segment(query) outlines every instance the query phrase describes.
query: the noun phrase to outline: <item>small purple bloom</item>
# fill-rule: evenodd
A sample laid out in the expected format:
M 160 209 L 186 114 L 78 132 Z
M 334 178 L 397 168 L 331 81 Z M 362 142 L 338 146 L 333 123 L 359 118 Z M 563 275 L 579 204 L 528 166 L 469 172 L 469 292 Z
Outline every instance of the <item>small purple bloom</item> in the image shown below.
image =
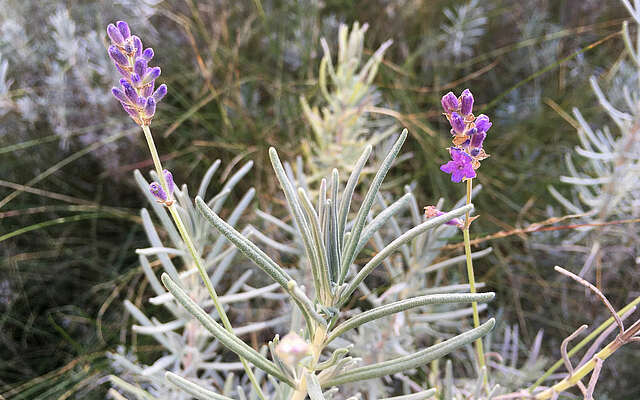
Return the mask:
M 119 50 L 117 46 L 113 45 L 111 45 L 108 50 L 108 52 L 113 61 L 117 64 L 121 66 L 126 66 L 130 63 L 129 62 L 126 56 Z
M 480 132 L 486 132 L 491 128 L 492 124 L 489 119 L 489 117 L 483 114 L 482 114 L 477 117 L 475 121 L 475 125 L 479 133 Z
M 167 88 L 166 84 L 161 84 L 152 95 L 155 101 L 158 102 L 167 94 Z
M 451 125 L 453 129 L 456 134 L 460 134 L 464 133 L 465 127 L 465 123 L 463 117 L 460 116 L 457 112 L 453 112 L 451 115 L 450 120 Z
M 107 33 L 112 42 L 116 44 L 121 44 L 125 41 L 121 33 L 115 25 L 111 24 L 109 24 L 107 28 Z
M 451 180 L 456 183 L 460 182 L 464 179 L 470 179 L 477 176 L 472 164 L 472 158 L 462 150 L 455 148 L 451 148 L 450 153 L 452 160 L 441 166 L 440 169 L 444 172 L 451 174 Z
M 440 216 L 445 214 L 445 213 L 439 210 L 434 206 L 427 206 L 423 208 L 425 212 L 424 211 L 425 218 L 429 219 L 431 218 Z M 454 218 L 454 219 L 448 221 L 444 224 L 460 227 L 463 227 L 464 224 L 463 224 L 462 220 L 458 218 Z
M 154 97 L 151 97 L 147 98 L 146 103 L 144 106 L 143 110 L 146 117 L 149 118 L 153 117 L 155 113 L 156 105 L 155 100 L 152 98 Z
M 155 197 L 157 201 L 163 203 L 167 202 L 168 198 L 167 194 L 159 183 L 155 182 L 152 182 L 149 186 L 149 190 L 154 197 Z
M 142 54 L 142 57 L 148 61 L 149 61 L 153 58 L 154 54 L 154 52 L 152 48 L 148 48 L 144 50 Z
M 472 93 L 468 90 L 470 89 L 466 89 L 462 92 L 461 97 L 461 113 L 465 116 L 467 116 L 471 114 L 473 109 L 474 99 Z
M 447 114 L 457 110 L 459 106 L 458 100 L 456 96 L 451 92 L 448 93 L 442 97 L 441 102 L 442 106 L 444 110 Z
M 169 194 L 170 197 L 172 197 L 175 187 L 174 179 L 173 178 L 172 174 L 169 170 L 165 169 L 163 172 L 165 180 Z
M 130 29 L 128 25 L 125 21 L 118 21 L 117 24 L 118 29 L 122 36 L 125 40 L 129 38 L 131 36 Z

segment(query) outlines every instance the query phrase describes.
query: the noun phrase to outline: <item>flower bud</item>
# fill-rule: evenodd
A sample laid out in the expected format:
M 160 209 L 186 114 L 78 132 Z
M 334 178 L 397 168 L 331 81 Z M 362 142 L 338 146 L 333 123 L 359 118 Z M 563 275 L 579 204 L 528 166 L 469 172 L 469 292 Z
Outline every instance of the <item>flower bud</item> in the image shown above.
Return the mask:
M 310 354 L 310 345 L 302 338 L 294 332 L 290 332 L 280 340 L 275 350 L 277 356 L 281 359 L 288 365 L 295 368 L 300 361 L 305 357 Z
M 441 102 L 443 108 L 445 113 L 450 113 L 457 110 L 459 106 L 459 103 L 457 97 L 451 92 L 448 93 L 442 97 Z
M 142 56 L 143 46 L 141 40 L 138 36 L 132 35 L 133 48 L 134 46 L 133 51 L 135 51 L 135 58 L 140 57 Z
M 161 69 L 158 67 L 155 67 L 148 69 L 141 82 L 140 85 L 143 86 L 150 83 L 159 77 L 161 73 Z
M 128 98 L 131 103 L 136 104 L 137 104 L 139 98 L 136 91 L 132 85 L 125 81 L 122 84 L 126 97 Z
M 107 33 L 112 42 L 116 44 L 121 44 L 125 41 L 121 33 L 116 27 L 115 25 L 111 24 L 109 24 L 107 28 Z
M 156 108 L 156 104 L 153 98 L 154 97 L 150 97 L 146 99 L 146 102 L 143 109 L 146 117 L 151 118 L 155 113 Z
M 130 29 L 128 25 L 125 21 L 118 21 L 117 24 L 118 29 L 122 36 L 125 40 L 129 38 L 131 36 L 130 31 Z
M 157 104 L 167 93 L 167 88 L 166 84 L 161 84 L 156 90 L 153 94 L 153 97 Z
M 154 54 L 154 52 L 152 48 L 148 48 L 144 50 L 142 54 L 142 57 L 148 61 L 149 61 L 153 58 Z
M 154 197 L 155 197 L 158 202 L 165 203 L 168 199 L 166 192 L 165 192 L 160 184 L 156 182 L 152 182 L 149 186 L 149 190 Z
M 135 62 L 134 67 L 134 71 L 137 75 L 141 77 L 144 76 L 147 70 L 147 60 L 143 58 L 138 58 Z
M 169 170 L 165 169 L 163 172 L 165 180 L 167 186 L 168 196 L 172 198 L 174 190 L 175 189 L 175 185 L 174 180 L 172 174 Z
M 127 58 L 115 45 L 111 45 L 108 50 L 108 52 L 110 56 L 115 63 L 120 65 L 123 66 L 128 66 L 129 62 Z
M 468 90 L 470 89 L 466 89 L 462 92 L 461 97 L 461 114 L 465 116 L 467 116 L 471 114 L 473 109 L 474 99 L 472 93 Z
M 487 136 L 485 132 L 479 132 L 472 136 L 470 146 L 474 149 L 481 149 L 484 141 L 486 137 Z
M 451 115 L 450 122 L 454 132 L 457 134 L 460 134 L 464 133 L 465 127 L 465 123 L 463 117 L 460 116 L 457 112 L 453 112 Z
M 118 88 L 114 87 L 112 89 L 112 93 L 117 100 L 124 103 L 129 103 L 129 99 L 128 99 L 123 91 Z

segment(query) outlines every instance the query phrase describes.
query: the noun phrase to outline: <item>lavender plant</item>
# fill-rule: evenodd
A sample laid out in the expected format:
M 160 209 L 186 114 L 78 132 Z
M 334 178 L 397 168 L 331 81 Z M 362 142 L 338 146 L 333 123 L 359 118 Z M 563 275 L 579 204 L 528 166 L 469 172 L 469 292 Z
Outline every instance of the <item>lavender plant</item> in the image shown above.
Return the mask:
M 154 92 L 155 80 L 160 74 L 159 68 L 149 68 L 148 62 L 154 54 L 152 50 L 143 50 L 141 39 L 131 34 L 127 24 L 121 20 L 117 25 L 109 25 L 107 32 L 112 41 L 109 53 L 122 77 L 120 82 L 122 89 L 114 88 L 113 93 L 133 120 L 142 127 L 156 168 L 156 181 L 148 185 L 151 195 L 169 211 L 178 233 L 203 281 L 222 323 L 218 324 L 185 290 L 177 274 L 163 273 L 162 282 L 179 303 L 190 313 L 223 345 L 238 355 L 256 396 L 265 399 L 265 391 L 271 392 L 274 398 L 304 399 L 308 393 L 314 398 L 322 398 L 322 388 L 384 376 L 420 366 L 486 334 L 495 325 L 493 320 L 448 340 L 415 353 L 363 367 L 351 368 L 356 361 L 347 356 L 349 349 L 338 349 L 327 360 L 321 361 L 326 346 L 349 330 L 376 319 L 412 308 L 434 303 L 451 303 L 489 301 L 494 294 L 453 294 L 420 296 L 372 309 L 338 324 L 340 309 L 369 274 L 400 246 L 426 230 L 436 227 L 472 209 L 471 204 L 425 222 L 402 234 L 382 250 L 350 279 L 349 270 L 359 252 L 358 245 L 366 226 L 366 219 L 383 179 L 394 161 L 408 133 L 403 132 L 376 174 L 350 230 L 347 223 L 351 200 L 358 178 L 371 151 L 370 147 L 364 151 L 342 194 L 338 196 L 340 183 L 337 171 L 332 174 L 331 196 L 319 199 L 319 211 L 315 210 L 303 188 L 293 189 L 274 148 L 270 149 L 270 157 L 278 179 L 284 191 L 299 234 L 302 238 L 313 279 L 313 301 L 290 274 L 247 238 L 218 216 L 200 196 L 196 197 L 196 207 L 203 217 L 246 256 L 282 287 L 303 317 L 305 324 L 298 338 L 291 332 L 280 344 L 277 338 L 273 342 L 272 361 L 243 342 L 235 334 L 196 246 L 174 199 L 175 187 L 172 174 L 162 168 L 149 126 L 155 113 L 155 103 L 166 94 L 166 86 L 162 85 Z M 216 399 L 220 396 L 177 375 L 167 372 L 167 380 L 192 395 L 204 394 Z M 269 385 L 260 384 L 250 364 L 277 380 Z
M 339 26 L 337 60 L 334 66 L 329 46 L 324 37 L 321 42 L 324 53 L 319 69 L 318 85 L 323 99 L 327 105 L 322 107 L 311 107 L 304 96 L 300 99 L 305 116 L 313 132 L 311 140 L 303 142 L 303 149 L 308 160 L 308 165 L 311 170 L 310 180 L 314 181 L 331 174 L 331 168 L 335 167 L 342 171 L 354 164 L 367 145 L 377 146 L 398 132 L 398 128 L 393 119 L 386 117 L 372 118 L 374 114 L 390 114 L 378 106 L 381 100 L 373 82 L 385 52 L 392 43 L 391 39 L 384 42 L 365 63 L 363 59 L 364 41 L 368 25 L 355 22 L 350 30 L 344 23 Z
M 567 152 L 565 159 L 569 175 L 560 177 L 560 182 L 571 185 L 572 192 L 569 199 L 552 186 L 548 187 L 551 194 L 569 213 L 580 215 L 585 227 L 574 232 L 564 240 L 567 245 L 583 244 L 587 246 L 587 254 L 578 276 L 585 277 L 603 256 L 608 260 L 616 259 L 615 253 L 624 258 L 623 253 L 606 251 L 613 246 L 624 245 L 633 258 L 637 257 L 638 231 L 632 225 L 623 227 L 616 226 L 594 227 L 612 220 L 631 220 L 640 217 L 637 206 L 640 199 L 640 187 L 637 176 L 639 169 L 640 142 L 636 135 L 640 116 L 637 105 L 639 97 L 637 68 L 640 64 L 640 38 L 633 39 L 630 33 L 629 22 L 624 22 L 622 32 L 623 41 L 626 47 L 626 57 L 632 61 L 633 67 L 621 63 L 608 96 L 604 92 L 595 76 L 590 78 L 590 83 L 601 107 L 616 126 L 618 135 L 607 126 L 594 130 L 577 108 L 573 109 L 580 146 L 575 147 L 575 152 L 582 162 L 575 164 L 573 154 Z M 622 1 L 632 18 L 631 23 L 640 24 L 640 4 Z M 632 79 L 622 79 L 627 75 Z

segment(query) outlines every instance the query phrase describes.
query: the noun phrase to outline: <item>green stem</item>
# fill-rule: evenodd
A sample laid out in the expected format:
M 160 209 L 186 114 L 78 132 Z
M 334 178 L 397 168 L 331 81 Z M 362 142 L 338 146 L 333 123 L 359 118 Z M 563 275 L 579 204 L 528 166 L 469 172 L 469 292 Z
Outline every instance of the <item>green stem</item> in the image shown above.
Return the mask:
M 470 213 L 468 210 L 465 215 L 465 221 L 463 229 L 463 233 L 468 279 L 471 293 L 476 293 L 475 280 L 470 243 L 469 227 L 471 222 L 470 217 Z M 481 372 L 486 369 L 482 339 L 478 338 L 475 342 L 475 344 L 480 372 L 483 376 L 483 382 L 486 387 L 488 384 L 488 370 L 485 374 Z M 480 324 L 477 302 L 472 302 L 474 328 L 478 328 Z M 472 179 L 467 179 L 467 188 L 466 203 L 467 205 L 471 203 L 472 186 Z
M 204 283 L 219 315 L 224 326 L 229 332 L 233 333 L 233 329 L 226 313 L 220 302 L 217 294 L 208 274 L 202 264 L 198 253 L 194 245 L 186 228 L 185 227 L 174 203 L 167 207 L 181 236 L 189 251 Z M 160 183 L 166 193 L 170 195 L 167 189 L 167 184 L 163 173 L 163 169 L 161 163 L 149 126 L 142 126 L 143 130 Z M 264 395 L 252 371 L 250 366 L 244 358 L 239 357 L 248 377 L 261 400 L 266 400 Z

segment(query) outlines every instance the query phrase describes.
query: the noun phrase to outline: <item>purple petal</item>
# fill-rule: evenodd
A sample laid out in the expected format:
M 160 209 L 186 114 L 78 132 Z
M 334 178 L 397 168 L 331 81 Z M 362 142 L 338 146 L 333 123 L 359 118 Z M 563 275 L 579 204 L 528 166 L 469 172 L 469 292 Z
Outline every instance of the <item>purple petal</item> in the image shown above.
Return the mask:
M 122 66 L 126 66 L 130 63 L 129 62 L 127 58 L 115 45 L 111 45 L 108 50 L 108 52 L 110 56 L 115 63 L 120 65 Z
M 153 94 L 153 97 L 157 104 L 167 93 L 167 88 L 166 84 L 161 84 L 156 90 Z
M 118 21 L 117 24 L 118 29 L 124 39 L 128 39 L 131 35 L 129 26 L 128 25 L 125 21 Z
M 447 173 L 451 173 L 455 170 L 456 166 L 456 164 L 454 161 L 450 161 L 440 167 L 440 170 Z
M 461 97 L 461 113 L 466 116 L 470 114 L 471 114 L 473 108 L 474 100 L 473 96 L 469 90 L 465 89 L 462 94 Z
M 457 97 L 451 92 L 448 93 L 442 97 L 441 102 L 443 108 L 445 112 L 446 113 L 450 113 L 453 111 L 457 110 L 459 105 Z
M 453 129 L 456 133 L 461 134 L 464 132 L 465 128 L 465 124 L 464 120 L 457 112 L 453 112 L 451 115 L 450 122 Z
M 168 198 L 166 193 L 162 188 L 160 184 L 156 182 L 152 182 L 149 186 L 149 190 L 154 197 L 161 202 L 166 202 Z
M 492 124 L 489 119 L 489 117 L 483 114 L 482 114 L 477 117 L 475 121 L 475 125 L 479 133 L 480 132 L 486 132 L 491 128 Z
M 149 61 L 153 58 L 154 54 L 154 52 L 152 48 L 148 48 L 144 50 L 142 54 L 142 57 L 148 61 Z
M 116 26 L 112 24 L 109 24 L 107 28 L 107 33 L 112 42 L 116 44 L 121 44 L 125 41 L 122 35 Z

